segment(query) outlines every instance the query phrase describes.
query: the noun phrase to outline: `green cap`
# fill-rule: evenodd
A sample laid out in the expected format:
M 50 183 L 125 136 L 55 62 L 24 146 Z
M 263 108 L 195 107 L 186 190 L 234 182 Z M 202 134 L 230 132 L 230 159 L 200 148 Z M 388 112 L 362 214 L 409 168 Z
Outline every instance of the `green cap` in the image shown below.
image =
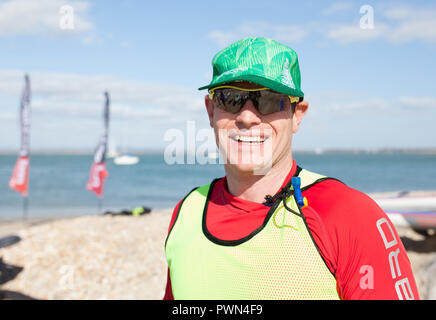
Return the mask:
M 208 89 L 231 82 L 238 81 L 248 81 L 270 89 L 274 91 L 288 95 L 299 97 L 305 97 L 300 87 L 301 83 L 300 72 L 297 54 L 294 50 L 274 40 L 266 38 L 245 38 L 234 43 L 217 53 L 212 60 L 213 72 L 213 78 L 210 84 L 199 88 L 199 90 Z

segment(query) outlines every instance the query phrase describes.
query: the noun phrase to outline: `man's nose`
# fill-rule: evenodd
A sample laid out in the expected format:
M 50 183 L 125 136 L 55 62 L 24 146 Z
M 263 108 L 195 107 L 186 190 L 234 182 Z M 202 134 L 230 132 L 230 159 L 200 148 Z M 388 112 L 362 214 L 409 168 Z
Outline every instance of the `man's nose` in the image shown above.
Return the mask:
M 253 125 L 257 125 L 261 123 L 261 120 L 259 112 L 255 107 L 252 101 L 251 100 L 247 100 L 244 105 L 239 112 L 235 120 L 236 120 L 237 125 L 238 123 L 242 126 L 248 128 L 252 127 Z

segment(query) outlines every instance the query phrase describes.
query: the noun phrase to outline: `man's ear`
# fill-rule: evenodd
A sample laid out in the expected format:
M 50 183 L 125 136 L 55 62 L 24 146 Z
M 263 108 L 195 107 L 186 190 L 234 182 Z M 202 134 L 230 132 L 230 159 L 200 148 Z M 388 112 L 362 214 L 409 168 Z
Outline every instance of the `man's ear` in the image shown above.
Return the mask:
M 293 134 L 297 133 L 298 130 L 301 122 L 303 118 L 307 112 L 309 107 L 309 103 L 306 101 L 300 101 L 302 102 L 298 102 L 295 108 L 292 119 L 293 123 L 293 127 L 292 130 Z
M 213 129 L 213 105 L 212 101 L 209 96 L 208 93 L 205 97 L 205 104 L 207 113 L 209 118 L 210 125 Z

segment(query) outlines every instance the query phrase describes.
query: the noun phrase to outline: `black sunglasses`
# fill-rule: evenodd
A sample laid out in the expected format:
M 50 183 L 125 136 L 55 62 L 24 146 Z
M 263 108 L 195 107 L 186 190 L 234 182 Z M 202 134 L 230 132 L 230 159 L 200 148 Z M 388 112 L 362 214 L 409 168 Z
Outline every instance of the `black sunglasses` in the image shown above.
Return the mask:
M 215 102 L 216 106 L 224 110 L 235 114 L 238 113 L 245 104 L 247 100 L 251 100 L 256 109 L 263 115 L 265 115 L 288 109 L 291 104 L 298 102 L 301 98 L 286 95 L 272 91 L 266 88 L 247 89 L 229 86 L 215 87 L 209 91 L 210 98 Z

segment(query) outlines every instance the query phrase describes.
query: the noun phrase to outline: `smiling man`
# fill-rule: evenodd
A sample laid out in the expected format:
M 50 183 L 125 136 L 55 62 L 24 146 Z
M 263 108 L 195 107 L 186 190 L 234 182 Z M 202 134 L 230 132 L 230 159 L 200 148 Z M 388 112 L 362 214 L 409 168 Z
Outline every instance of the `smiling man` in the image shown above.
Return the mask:
M 201 88 L 209 90 L 205 103 L 210 123 L 214 130 L 217 144 L 225 160 L 225 176 L 193 190 L 179 203 L 174 210 L 165 247 L 169 270 L 165 299 L 419 299 L 418 293 L 408 257 L 395 229 L 383 211 L 368 196 L 334 179 L 298 167 L 292 155 L 292 138 L 309 108 L 300 87 L 300 73 L 297 55 L 293 50 L 273 40 L 262 38 L 248 38 L 239 41 L 217 53 L 213 60 L 213 78 L 210 84 Z

